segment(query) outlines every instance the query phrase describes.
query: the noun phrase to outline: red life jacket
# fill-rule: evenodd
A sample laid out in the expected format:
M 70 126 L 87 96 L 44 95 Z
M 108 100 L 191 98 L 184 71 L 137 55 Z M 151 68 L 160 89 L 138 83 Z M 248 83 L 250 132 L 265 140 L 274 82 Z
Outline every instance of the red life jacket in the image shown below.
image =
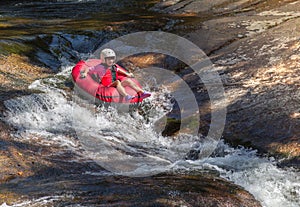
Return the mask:
M 117 80 L 123 81 L 122 80 L 125 76 L 122 74 L 118 72 L 121 70 L 126 71 L 125 69 L 116 64 L 115 64 L 111 67 L 106 69 L 106 73 L 105 74 L 102 78 L 101 83 L 105 86 L 109 86 L 109 85 Z

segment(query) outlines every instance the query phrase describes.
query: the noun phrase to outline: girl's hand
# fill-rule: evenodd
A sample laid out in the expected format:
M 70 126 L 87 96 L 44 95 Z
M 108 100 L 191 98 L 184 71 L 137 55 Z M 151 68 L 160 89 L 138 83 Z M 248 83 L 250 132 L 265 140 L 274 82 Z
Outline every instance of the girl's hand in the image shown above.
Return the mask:
M 80 78 L 86 78 L 87 74 L 87 72 L 85 71 L 80 71 Z
M 133 78 L 134 78 L 134 74 L 132 73 L 128 73 L 128 77 Z

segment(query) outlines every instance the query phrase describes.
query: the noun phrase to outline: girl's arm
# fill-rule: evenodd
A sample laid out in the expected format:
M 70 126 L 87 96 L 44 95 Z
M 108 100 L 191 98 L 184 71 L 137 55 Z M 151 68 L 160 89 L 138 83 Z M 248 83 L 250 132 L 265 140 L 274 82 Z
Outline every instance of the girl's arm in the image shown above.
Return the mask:
M 134 78 L 134 74 L 129 72 L 128 72 L 125 70 L 119 67 L 117 67 L 117 72 L 131 78 Z

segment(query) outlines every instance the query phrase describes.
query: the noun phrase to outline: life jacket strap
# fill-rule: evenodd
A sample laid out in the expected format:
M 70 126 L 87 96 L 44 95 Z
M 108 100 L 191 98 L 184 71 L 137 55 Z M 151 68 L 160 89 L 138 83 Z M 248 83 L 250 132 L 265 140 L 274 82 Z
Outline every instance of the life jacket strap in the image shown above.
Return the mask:
M 114 64 L 111 68 L 112 82 L 115 82 L 117 79 L 117 66 L 115 65 Z

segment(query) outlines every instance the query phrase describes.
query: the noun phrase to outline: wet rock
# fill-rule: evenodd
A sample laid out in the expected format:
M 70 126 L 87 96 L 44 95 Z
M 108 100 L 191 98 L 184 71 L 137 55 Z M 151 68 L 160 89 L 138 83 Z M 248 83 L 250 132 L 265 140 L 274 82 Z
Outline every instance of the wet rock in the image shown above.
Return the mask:
M 0 100 L 8 99 L 10 96 L 16 95 L 17 91 L 27 93 L 24 91 L 28 90 L 28 86 L 35 80 L 41 78 L 47 77 L 52 72 L 48 69 L 37 65 L 30 62 L 30 60 L 26 57 L 15 54 L 12 54 L 8 56 L 0 56 L 0 80 L 1 82 L 0 91 L 7 92 L 6 95 L 9 97 L 4 97 Z M 11 90 L 11 94 L 9 93 Z
M 294 74 L 299 74 L 299 63 L 291 58 L 298 54 L 300 49 L 298 41 L 299 34 L 296 28 L 300 21 L 299 17 L 285 22 L 275 27 L 255 35 L 236 42 L 227 47 L 225 47 L 215 53 L 218 57 L 215 63 L 219 67 L 223 67 L 223 71 L 227 74 L 225 87 L 229 103 L 228 108 L 228 115 L 225 133 L 225 137 L 232 142 L 247 144 L 256 148 L 261 149 L 261 151 L 284 155 L 285 157 L 292 158 L 300 156 L 299 150 L 300 136 L 299 131 L 300 121 L 297 117 L 299 110 L 298 104 L 300 100 L 299 82 L 300 82 L 299 76 Z
M 4 123 L 0 122 L 0 159 L 1 160 L 0 165 L 0 183 L 9 181 L 18 177 L 28 176 L 32 174 L 25 160 L 22 152 L 18 147 L 14 145 L 11 139 L 10 134 L 11 129 L 6 125 Z
M 151 178 L 141 178 L 133 182 L 133 185 L 137 185 L 142 187 L 142 194 L 145 193 L 144 199 L 149 206 L 157 205 L 170 206 L 178 206 L 182 205 L 189 206 L 260 206 L 260 204 L 250 195 L 240 188 L 227 182 L 222 179 L 209 175 L 158 175 Z M 155 189 L 150 197 L 147 196 L 147 189 Z M 126 181 L 132 183 L 132 179 L 126 179 Z M 139 200 L 139 196 L 135 199 Z
M 36 185 L 37 181 L 35 177 L 18 182 L 18 189 L 9 193 L 29 200 L 35 197 L 41 198 L 47 196 L 51 196 L 59 194 L 64 194 L 65 196 L 61 198 L 57 196 L 52 202 L 53 205 L 74 205 L 78 204 L 92 206 L 104 205 L 105 206 L 133 206 L 137 205 L 142 206 L 188 206 L 221 207 L 225 206 L 236 207 L 261 207 L 260 203 L 254 199 L 254 197 L 243 189 L 214 175 L 204 173 L 201 175 L 178 175 L 166 174 L 143 178 L 135 178 L 115 176 L 97 176 L 86 174 L 56 175 L 52 177 L 47 176 L 47 180 L 39 178 L 38 185 Z M 14 183 L 6 183 L 1 186 L 11 190 Z M 3 195 L 1 201 L 7 202 L 8 198 Z M 73 196 L 66 196 L 71 193 Z
M 228 14 L 233 15 L 241 13 L 245 13 L 254 12 L 257 10 L 269 10 L 280 6 L 290 2 L 294 2 L 296 0 L 278 1 L 274 1 L 254 0 L 239 0 L 235 1 L 227 0 L 217 0 L 213 1 L 205 0 L 200 1 L 194 0 L 185 0 L 181 1 L 177 0 L 162 0 L 151 9 L 158 11 L 166 13 L 178 14 L 183 13 L 191 13 L 200 15 L 202 14 L 209 15 L 207 14 L 221 15 Z
M 1 115 L 5 110 L 3 101 L 19 96 L 28 95 L 34 92 L 27 88 L 34 80 L 46 77 L 51 74 L 50 70 L 31 63 L 27 57 L 24 57 L 14 54 L 7 56 L 0 56 L 0 78 L 1 82 L 0 91 L 0 109 Z M 0 182 L 6 182 L 13 179 L 28 176 L 33 174 L 34 162 L 35 159 L 28 148 L 23 149 L 24 145 L 17 144 L 10 135 L 13 129 L 1 120 L 0 123 L 0 170 Z M 3 114 L 0 118 L 4 118 Z
M 164 12 L 179 13 L 190 12 L 200 15 L 209 11 L 222 14 L 219 18 L 214 17 L 201 23 L 200 29 L 185 33 L 185 37 L 195 43 L 210 56 L 223 81 L 228 101 L 228 112 L 224 135 L 225 139 L 234 145 L 242 145 L 255 148 L 270 154 L 291 159 L 293 163 L 299 163 L 300 151 L 300 138 L 299 129 L 300 125 L 299 112 L 300 93 L 299 88 L 299 53 L 300 49 L 299 40 L 300 33 L 298 27 L 300 23 L 300 5 L 298 1 L 267 1 L 193 1 L 165 1 L 155 7 Z M 232 11 L 230 16 L 224 15 L 227 11 Z M 202 110 L 203 115 L 208 113 L 207 109 Z M 202 128 L 201 132 L 205 134 L 207 129 Z M 200 98 L 203 94 L 197 93 Z

